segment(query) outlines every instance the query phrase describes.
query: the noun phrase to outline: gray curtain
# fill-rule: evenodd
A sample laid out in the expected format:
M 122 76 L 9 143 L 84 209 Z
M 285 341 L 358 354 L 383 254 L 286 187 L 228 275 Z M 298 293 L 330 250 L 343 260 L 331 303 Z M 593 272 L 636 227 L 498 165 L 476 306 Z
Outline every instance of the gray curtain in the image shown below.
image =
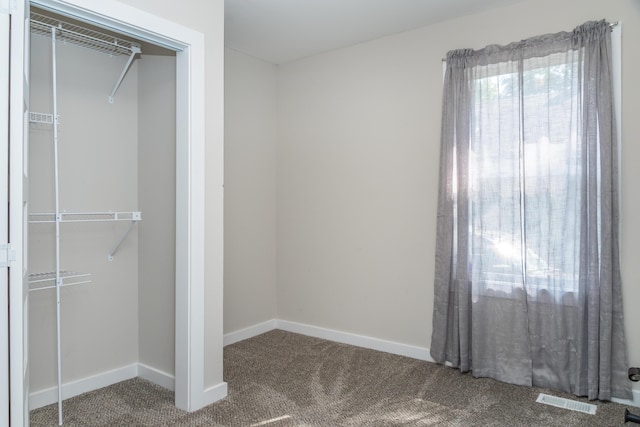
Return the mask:
M 541 36 L 503 46 L 489 46 L 480 50 L 457 50 L 448 53 L 444 86 L 438 206 L 435 293 L 431 355 L 439 363 L 449 362 L 464 372 L 517 384 L 550 387 L 593 399 L 630 398 L 624 335 L 618 245 L 618 154 L 612 97 L 610 24 L 603 21 L 587 23 L 569 32 Z

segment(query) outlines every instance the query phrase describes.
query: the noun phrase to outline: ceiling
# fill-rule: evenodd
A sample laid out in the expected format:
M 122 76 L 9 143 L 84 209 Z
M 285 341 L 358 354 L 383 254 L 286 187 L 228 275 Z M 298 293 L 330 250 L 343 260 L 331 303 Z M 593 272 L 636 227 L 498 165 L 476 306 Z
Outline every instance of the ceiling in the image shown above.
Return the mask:
M 275 64 L 281 64 L 331 50 L 406 31 L 442 21 L 516 3 L 523 0 L 225 0 L 225 45 L 230 48 Z

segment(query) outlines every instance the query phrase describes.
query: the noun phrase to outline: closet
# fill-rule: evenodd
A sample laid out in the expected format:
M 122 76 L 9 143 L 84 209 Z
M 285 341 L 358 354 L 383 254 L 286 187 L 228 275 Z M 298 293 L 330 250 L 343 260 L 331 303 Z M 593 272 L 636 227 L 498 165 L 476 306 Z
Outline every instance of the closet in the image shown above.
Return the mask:
M 173 52 L 128 40 L 103 29 L 34 9 L 31 18 L 31 77 L 29 147 L 29 262 L 30 284 L 29 341 L 31 408 L 58 403 L 59 425 L 64 421 L 63 399 L 81 392 L 134 376 L 140 363 L 172 376 L 174 367 L 175 219 L 175 57 Z

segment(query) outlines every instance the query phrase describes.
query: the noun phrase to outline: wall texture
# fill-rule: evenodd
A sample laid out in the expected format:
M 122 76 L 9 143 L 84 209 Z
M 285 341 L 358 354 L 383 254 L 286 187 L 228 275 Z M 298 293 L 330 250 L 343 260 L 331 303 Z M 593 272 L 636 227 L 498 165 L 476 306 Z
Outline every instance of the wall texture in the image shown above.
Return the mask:
M 137 211 L 137 156 L 138 110 L 137 63 L 132 66 L 117 94 L 114 104 L 108 103 L 108 96 L 127 59 L 121 56 L 114 57 L 69 44 L 57 43 L 57 52 L 59 133 L 60 195 L 60 209 L 69 212 L 106 211 Z M 70 223 L 61 225 L 61 269 L 91 273 L 91 283 L 61 289 L 62 380 L 66 383 L 131 364 L 138 361 L 138 247 L 137 230 L 133 230 L 111 262 L 107 256 L 127 227 L 127 223 Z M 30 389 L 33 393 L 56 385 L 55 291 L 50 289 L 30 293 L 29 354 L 31 364 Z M 52 128 L 32 127 L 30 131 L 30 179 L 29 196 L 32 212 L 54 212 Z M 51 38 L 32 36 L 31 111 L 51 113 Z M 55 236 L 53 224 L 31 224 L 29 228 L 30 274 L 55 270 Z
M 630 364 L 640 365 L 640 336 L 633 326 L 640 323 L 640 312 L 633 307 L 640 297 L 638 251 L 640 224 L 634 219 L 640 207 L 640 194 L 634 189 L 640 173 L 635 165 L 640 157 L 640 146 L 634 143 L 640 124 L 635 117 L 640 108 L 640 87 L 635 78 L 639 67 L 640 3 L 635 0 L 589 1 L 568 0 L 562 1 L 536 0 L 431 26 L 320 55 L 280 66 L 278 80 L 277 208 L 278 212 L 278 318 L 424 347 L 431 345 L 437 185 L 442 85 L 442 59 L 451 48 L 480 48 L 489 44 L 502 44 L 541 34 L 572 29 L 587 20 L 605 19 L 623 22 L 623 61 L 622 262 L 626 323 Z
M 225 334 L 276 318 L 276 84 L 277 67 L 229 49 L 225 49 L 225 219 L 224 326 Z
M 176 128 L 175 124 L 176 86 L 176 65 L 175 56 L 159 56 L 143 55 L 138 61 L 138 91 L 139 95 L 138 110 L 139 127 L 138 144 L 138 183 L 139 207 L 144 218 L 139 224 L 139 274 L 138 287 L 139 309 L 138 315 L 139 343 L 139 362 L 171 375 L 175 374 L 175 279 L 176 163 Z

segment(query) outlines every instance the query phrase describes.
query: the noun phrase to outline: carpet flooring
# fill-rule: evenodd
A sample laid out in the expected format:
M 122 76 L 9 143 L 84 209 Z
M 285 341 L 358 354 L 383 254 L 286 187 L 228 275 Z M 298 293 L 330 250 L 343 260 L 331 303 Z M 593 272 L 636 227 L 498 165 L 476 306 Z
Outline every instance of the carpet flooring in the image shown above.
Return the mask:
M 286 332 L 275 330 L 224 348 L 224 379 L 228 384 L 228 397 L 196 412 L 188 413 L 174 408 L 173 392 L 139 378 L 132 379 L 64 401 L 64 425 L 88 427 L 105 426 L 226 426 L 269 427 L 340 426 L 619 426 L 624 424 L 624 406 L 609 402 L 594 402 L 598 408 L 595 416 L 535 403 L 538 393 L 543 392 L 586 402 L 573 396 L 542 389 L 505 384 L 491 379 L 477 379 L 451 368 L 422 361 Z M 51 405 L 31 412 L 31 426 L 57 426 L 57 406 Z

